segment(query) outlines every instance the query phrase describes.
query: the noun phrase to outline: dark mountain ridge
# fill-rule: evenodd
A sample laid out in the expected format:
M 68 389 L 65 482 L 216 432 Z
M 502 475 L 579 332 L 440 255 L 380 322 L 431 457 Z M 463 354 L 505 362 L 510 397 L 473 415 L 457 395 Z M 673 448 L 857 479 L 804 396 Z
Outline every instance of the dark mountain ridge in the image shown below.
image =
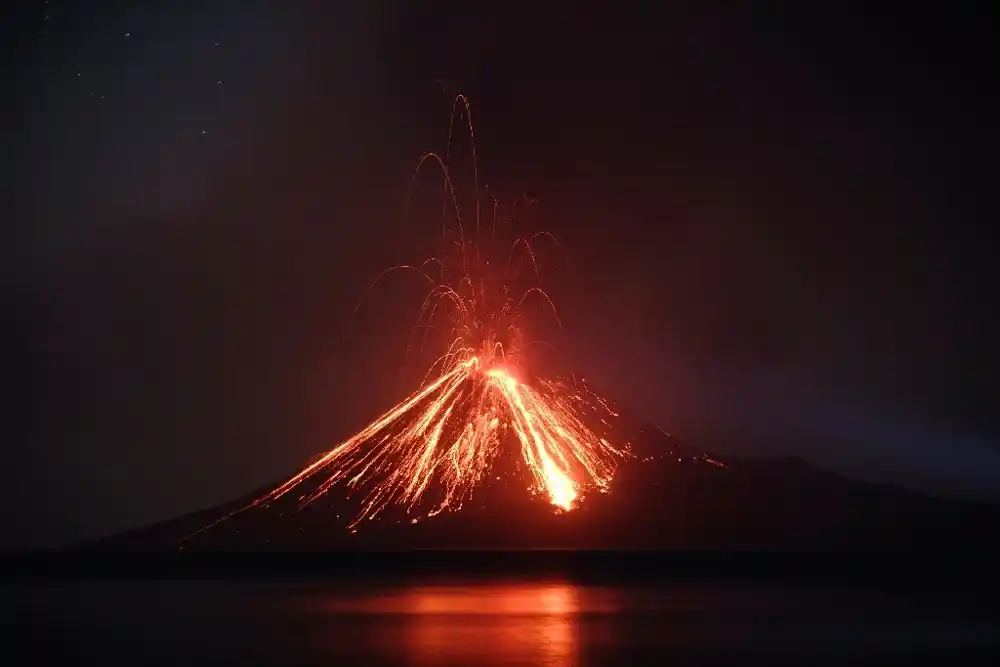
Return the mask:
M 223 505 L 71 548 L 77 552 L 161 552 L 218 553 L 378 551 L 423 549 L 466 550 L 703 550 L 745 552 L 920 552 L 991 551 L 996 547 L 990 526 L 1000 525 L 1000 506 L 936 498 L 889 485 L 854 481 L 794 459 L 750 461 L 722 460 L 628 417 L 626 426 L 636 456 L 620 465 L 608 493 L 591 493 L 571 512 L 556 511 L 545 499 L 529 495 L 521 483 L 507 483 L 516 472 L 498 463 L 502 472 L 479 487 L 459 512 L 446 511 L 430 518 L 416 518 L 399 506 L 390 507 L 376 519 L 350 527 L 361 501 L 336 487 L 312 505 L 298 507 L 299 491 L 271 503 L 231 515 L 271 489 L 271 485 Z

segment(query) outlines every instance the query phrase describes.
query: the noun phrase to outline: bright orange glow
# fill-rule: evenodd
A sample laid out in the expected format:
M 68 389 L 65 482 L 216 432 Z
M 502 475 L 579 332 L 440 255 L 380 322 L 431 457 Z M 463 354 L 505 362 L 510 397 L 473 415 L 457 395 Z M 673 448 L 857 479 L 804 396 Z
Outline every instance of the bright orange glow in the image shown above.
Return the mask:
M 405 590 L 401 597 L 381 600 L 379 609 L 386 608 L 398 613 L 425 615 L 439 614 L 474 615 L 519 615 L 570 616 L 579 613 L 578 592 L 574 585 L 561 583 L 507 583 L 499 584 L 421 586 Z
M 488 584 L 418 586 L 379 598 L 344 606 L 347 611 L 399 616 L 399 623 L 386 626 L 384 641 L 387 645 L 403 647 L 410 664 L 427 665 L 523 664 L 568 667 L 579 663 L 579 637 L 578 616 L 584 611 L 580 588 L 568 583 L 512 583 Z M 340 611 L 336 603 L 326 606 L 329 611 Z
M 472 356 L 458 360 L 450 370 L 267 495 L 262 501 L 277 499 L 313 475 L 325 470 L 326 480 L 302 502 L 309 503 L 340 481 L 352 488 L 370 477 L 382 478 L 372 489 L 357 520 L 373 517 L 389 503 L 398 502 L 414 507 L 435 478 L 443 485 L 443 496 L 429 512 L 431 516 L 446 508 L 457 509 L 488 472 L 499 451 L 501 433 L 510 428 L 519 442 L 523 460 L 532 478 L 532 491 L 545 493 L 554 505 L 569 511 L 583 488 L 591 485 L 605 489 L 614 471 L 614 457 L 622 453 L 591 431 L 574 412 L 573 399 L 581 400 L 581 394 L 562 396 L 556 383 L 544 382 L 540 391 L 521 383 L 499 367 L 480 372 L 480 357 Z
M 509 444 L 518 449 L 520 468 L 529 492 L 543 496 L 559 511 L 571 511 L 590 490 L 607 491 L 619 459 L 630 454 L 627 446 L 615 446 L 598 429 L 616 415 L 609 405 L 590 391 L 573 383 L 545 379 L 524 381 L 526 306 L 536 299 L 559 320 L 549 295 L 538 285 L 539 273 L 533 242 L 545 233 L 498 246 L 495 239 L 504 232 L 500 204 L 494 200 L 488 234 L 481 229 L 478 176 L 474 146 L 472 150 L 476 180 L 475 237 L 467 238 L 456 194 L 447 167 L 453 132 L 449 129 L 449 147 L 443 156 L 428 152 L 417 165 L 437 164 L 443 172 L 447 207 L 442 225 L 445 253 L 418 266 L 394 266 L 375 279 L 370 288 L 391 272 L 404 268 L 419 274 L 431 284 L 410 338 L 410 348 L 425 349 L 432 335 L 440 335 L 441 354 L 432 363 L 421 388 L 242 511 L 283 498 L 308 480 L 312 482 L 297 498 L 304 507 L 337 486 L 362 498 L 360 512 L 350 525 L 374 518 L 391 505 L 403 505 L 417 520 L 448 510 L 459 510 L 490 472 L 496 459 Z M 453 108 L 452 127 L 458 111 L 465 110 L 470 136 L 472 129 L 468 100 L 459 95 Z
M 430 588 L 412 592 L 410 600 L 418 612 L 405 618 L 400 640 L 415 665 L 486 664 L 501 662 L 508 664 L 537 664 L 567 667 L 578 663 L 579 639 L 576 618 L 578 607 L 575 588 L 569 585 L 507 585 L 468 591 Z

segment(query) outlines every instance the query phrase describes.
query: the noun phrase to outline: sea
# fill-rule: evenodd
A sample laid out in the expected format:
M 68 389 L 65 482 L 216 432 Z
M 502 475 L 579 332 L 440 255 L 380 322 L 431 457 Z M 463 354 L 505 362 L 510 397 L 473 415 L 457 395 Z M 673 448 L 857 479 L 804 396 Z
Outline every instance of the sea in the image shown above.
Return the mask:
M 190 665 L 336 665 L 489 666 L 540 665 L 563 667 L 590 665 L 744 665 L 749 659 L 766 664 L 884 664 L 891 659 L 906 665 L 993 663 L 1000 654 L 1000 624 L 973 593 L 954 595 L 932 591 L 803 585 L 789 586 L 664 582 L 595 585 L 557 578 L 443 578 L 356 582 L 346 576 L 311 580 L 40 581 L 2 584 L 7 664 L 35 665 L 53 659 L 69 664 Z

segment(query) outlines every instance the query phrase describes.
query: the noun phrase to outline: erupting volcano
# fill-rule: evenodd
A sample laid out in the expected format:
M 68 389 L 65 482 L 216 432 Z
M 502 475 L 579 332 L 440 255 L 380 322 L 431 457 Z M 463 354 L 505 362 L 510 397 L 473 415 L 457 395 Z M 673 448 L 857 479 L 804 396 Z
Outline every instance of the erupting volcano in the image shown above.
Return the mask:
M 611 420 L 619 415 L 608 403 L 581 382 L 567 379 L 522 379 L 526 364 L 525 307 L 537 300 L 558 324 L 558 315 L 549 295 L 541 287 L 534 241 L 552 234 L 537 232 L 531 236 L 514 236 L 512 219 L 496 199 L 491 201 L 492 217 L 484 225 L 469 99 L 460 94 L 454 101 L 445 153 L 425 153 L 417 163 L 410 193 L 424 164 L 438 164 L 443 175 L 445 204 L 442 214 L 442 253 L 419 264 L 390 267 L 369 286 L 369 292 L 381 278 L 396 270 L 408 270 L 431 284 L 410 337 L 410 347 L 438 344 L 443 351 L 430 367 L 418 390 L 280 485 L 236 511 L 196 532 L 201 532 L 237 514 L 296 493 L 299 506 L 306 506 L 335 489 L 362 497 L 360 511 L 348 527 L 376 517 L 392 504 L 404 506 L 413 523 L 446 510 L 460 510 L 480 483 L 493 474 L 494 465 L 508 449 L 515 453 L 515 478 L 531 494 L 544 496 L 556 511 L 571 511 L 589 491 L 607 492 L 619 461 L 632 455 L 627 443 L 613 443 Z M 464 118 L 472 145 L 474 230 L 467 228 L 449 165 L 456 122 Z
M 390 267 L 370 283 L 358 309 L 389 274 L 405 271 L 428 285 L 405 348 L 415 390 L 357 432 L 288 477 L 225 504 L 79 546 L 81 550 L 225 552 L 356 552 L 405 549 L 508 550 L 566 549 L 827 550 L 910 550 L 962 543 L 977 551 L 990 534 L 972 527 L 996 524 L 996 507 L 926 497 L 897 488 L 849 480 L 794 460 L 726 460 L 692 447 L 601 396 L 577 375 L 553 370 L 532 346 L 545 340 L 553 342 L 563 324 L 540 279 L 549 248 L 559 245 L 549 233 L 519 230 L 535 199 L 526 195 L 508 207 L 481 192 L 469 100 L 459 95 L 453 103 L 445 152 L 424 154 L 417 163 L 404 209 L 408 214 L 422 168 L 437 165 L 443 178 L 442 202 L 433 202 L 433 216 L 441 215 L 441 251 L 423 263 Z M 471 168 L 457 168 L 455 129 L 461 120 L 470 142 Z M 457 188 L 453 176 L 470 174 L 474 183 Z

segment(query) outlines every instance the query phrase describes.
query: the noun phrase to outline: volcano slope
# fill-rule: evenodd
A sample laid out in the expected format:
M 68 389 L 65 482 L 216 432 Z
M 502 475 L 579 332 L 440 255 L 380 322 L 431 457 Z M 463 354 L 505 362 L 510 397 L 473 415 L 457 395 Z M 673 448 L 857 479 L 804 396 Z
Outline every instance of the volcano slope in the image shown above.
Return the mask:
M 351 526 L 364 497 L 362 493 L 349 494 L 339 484 L 315 502 L 301 508 L 298 499 L 309 494 L 320 481 L 303 483 L 302 488 L 272 502 L 241 511 L 274 486 L 262 489 L 221 506 L 75 547 L 73 551 L 150 552 L 308 552 L 437 549 L 527 550 L 532 549 L 622 550 L 685 550 L 831 552 L 932 552 L 938 550 L 980 552 L 996 548 L 988 526 L 998 525 L 998 506 L 930 497 L 892 486 L 855 481 L 817 469 L 794 459 L 762 461 L 722 460 L 666 434 L 631 415 L 621 413 L 618 435 L 628 441 L 634 454 L 619 465 L 608 492 L 585 494 L 571 511 L 560 511 L 541 495 L 528 494 L 516 456 L 500 454 L 491 471 L 459 511 L 445 511 L 429 518 L 409 513 L 403 505 L 391 505 L 377 517 Z

